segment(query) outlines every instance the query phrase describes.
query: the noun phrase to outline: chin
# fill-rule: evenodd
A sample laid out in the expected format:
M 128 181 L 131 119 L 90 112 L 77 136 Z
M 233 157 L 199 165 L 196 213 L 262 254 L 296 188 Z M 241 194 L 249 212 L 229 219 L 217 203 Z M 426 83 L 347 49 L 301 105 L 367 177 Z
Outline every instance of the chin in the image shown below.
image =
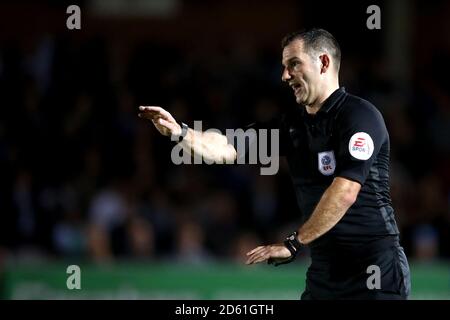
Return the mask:
M 301 105 L 305 104 L 305 103 L 304 99 L 300 98 L 301 97 L 296 97 L 296 102 L 297 104 L 301 104 Z

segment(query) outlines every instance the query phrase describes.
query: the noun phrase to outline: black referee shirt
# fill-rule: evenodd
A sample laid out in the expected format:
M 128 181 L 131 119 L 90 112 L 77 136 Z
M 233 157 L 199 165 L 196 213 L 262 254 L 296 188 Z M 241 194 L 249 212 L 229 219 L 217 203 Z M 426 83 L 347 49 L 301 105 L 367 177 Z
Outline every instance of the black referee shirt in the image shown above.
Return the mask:
M 398 235 L 399 231 L 396 224 L 389 191 L 389 136 L 382 116 L 375 106 L 369 102 L 346 92 L 343 87 L 336 90 L 325 102 L 319 111 L 314 115 L 308 114 L 303 106 L 299 106 L 283 115 L 279 120 L 274 120 L 269 123 L 254 123 L 248 128 L 261 129 L 280 129 L 280 155 L 286 155 L 298 202 L 304 221 L 308 219 L 326 189 L 332 182 L 335 177 L 343 177 L 360 183 L 362 187 L 356 201 L 349 209 L 341 220 L 328 232 L 309 246 L 317 251 L 344 246 L 360 245 L 365 241 L 369 241 L 389 235 Z

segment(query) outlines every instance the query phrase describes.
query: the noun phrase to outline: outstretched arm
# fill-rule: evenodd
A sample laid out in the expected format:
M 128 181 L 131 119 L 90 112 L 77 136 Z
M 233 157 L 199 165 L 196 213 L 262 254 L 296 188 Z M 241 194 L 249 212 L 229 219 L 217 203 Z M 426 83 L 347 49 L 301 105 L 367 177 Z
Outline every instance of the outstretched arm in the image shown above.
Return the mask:
M 358 183 L 348 179 L 340 177 L 336 177 L 324 193 L 310 218 L 301 226 L 298 232 L 298 239 L 300 243 L 306 245 L 323 235 L 336 225 L 355 201 L 362 185 Z M 291 256 L 290 251 L 282 244 L 276 244 L 258 247 L 247 253 L 248 258 L 246 264 L 252 264 L 262 262 L 270 258 L 275 259 L 285 259 Z
M 202 157 L 208 161 L 219 163 L 231 163 L 236 159 L 237 153 L 234 147 L 228 143 L 226 136 L 220 134 L 215 132 L 200 132 L 189 128 L 186 135 L 180 143 L 182 149 L 192 155 Z M 139 117 L 147 119 L 152 121 L 156 128 L 162 135 L 174 137 L 180 137 L 182 130 L 180 126 L 170 113 L 158 106 L 140 106 L 139 111 L 140 109 Z

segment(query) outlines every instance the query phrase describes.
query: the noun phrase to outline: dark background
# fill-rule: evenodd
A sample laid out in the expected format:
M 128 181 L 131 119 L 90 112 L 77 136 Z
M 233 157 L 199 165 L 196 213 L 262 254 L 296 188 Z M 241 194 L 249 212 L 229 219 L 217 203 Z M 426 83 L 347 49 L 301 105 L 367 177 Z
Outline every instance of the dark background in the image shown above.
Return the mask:
M 281 38 L 287 33 L 301 28 L 322 27 L 334 34 L 342 47 L 341 84 L 350 92 L 373 102 L 384 115 L 391 137 L 391 192 L 406 254 L 414 261 L 436 261 L 450 258 L 450 84 L 450 3 L 445 1 L 337 1 L 330 3 L 319 1 L 210 1 L 147 1 L 147 8 L 139 7 L 139 1 L 49 1 L 31 2 L 3 1 L 0 5 L 0 258 L 2 262 L 57 259 L 103 262 L 123 260 L 159 261 L 164 260 L 192 263 L 222 260 L 243 262 L 246 251 L 256 245 L 280 240 L 299 225 L 300 216 L 286 165 L 283 160 L 278 176 L 261 176 L 257 165 L 173 165 L 169 156 L 173 143 L 158 134 L 151 123 L 137 117 L 138 105 L 162 105 L 178 119 L 192 125 L 194 120 L 203 120 L 203 128 L 238 128 L 256 119 L 268 118 L 295 104 L 291 90 L 281 83 Z M 366 7 L 375 3 L 381 7 L 381 30 L 368 30 Z M 81 30 L 68 30 L 66 9 L 72 3 L 81 7 Z

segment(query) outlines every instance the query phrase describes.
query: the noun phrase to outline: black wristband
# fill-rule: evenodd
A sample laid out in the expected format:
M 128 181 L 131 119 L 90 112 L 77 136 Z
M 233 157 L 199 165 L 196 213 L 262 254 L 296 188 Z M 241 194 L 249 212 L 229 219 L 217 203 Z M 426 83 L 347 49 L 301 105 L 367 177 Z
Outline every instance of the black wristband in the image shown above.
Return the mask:
M 286 247 L 291 253 L 292 257 L 296 257 L 296 256 L 303 246 L 299 241 L 298 238 L 298 232 L 294 232 L 286 238 L 287 239 L 283 242 Z
M 283 259 L 276 259 L 272 258 L 268 259 L 268 264 L 273 264 L 274 266 L 278 266 L 280 265 L 289 263 L 295 260 L 296 256 L 303 246 L 299 241 L 298 238 L 298 232 L 294 232 L 286 238 L 283 242 L 284 246 L 290 251 L 291 255 L 290 257 Z
M 178 139 L 177 143 L 181 142 L 187 134 L 189 128 L 188 125 L 182 122 L 180 123 L 179 124 L 181 128 L 181 133 L 178 137 Z

